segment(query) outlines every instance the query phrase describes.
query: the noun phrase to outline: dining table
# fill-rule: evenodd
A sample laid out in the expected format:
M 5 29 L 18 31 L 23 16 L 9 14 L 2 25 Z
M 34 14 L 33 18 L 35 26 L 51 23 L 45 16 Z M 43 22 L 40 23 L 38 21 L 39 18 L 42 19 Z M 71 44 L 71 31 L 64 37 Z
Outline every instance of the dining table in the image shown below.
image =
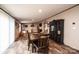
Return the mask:
M 32 44 L 36 43 L 38 46 L 38 43 L 37 42 L 41 39 L 48 37 L 49 39 L 49 34 L 45 33 L 31 33 L 31 40 Z M 32 48 L 33 48 L 33 47 L 32 46 Z

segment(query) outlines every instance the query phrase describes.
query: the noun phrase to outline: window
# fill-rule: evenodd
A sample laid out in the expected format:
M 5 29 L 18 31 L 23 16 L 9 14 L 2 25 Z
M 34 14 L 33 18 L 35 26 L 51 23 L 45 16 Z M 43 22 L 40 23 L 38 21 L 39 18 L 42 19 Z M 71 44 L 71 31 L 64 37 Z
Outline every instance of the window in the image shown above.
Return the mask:
M 15 36 L 14 38 L 15 34 L 15 22 L 13 18 L 12 18 L 4 12 L 1 10 L 0 11 L 0 53 L 3 53 L 5 50 L 6 52 L 6 49 L 14 42 Z

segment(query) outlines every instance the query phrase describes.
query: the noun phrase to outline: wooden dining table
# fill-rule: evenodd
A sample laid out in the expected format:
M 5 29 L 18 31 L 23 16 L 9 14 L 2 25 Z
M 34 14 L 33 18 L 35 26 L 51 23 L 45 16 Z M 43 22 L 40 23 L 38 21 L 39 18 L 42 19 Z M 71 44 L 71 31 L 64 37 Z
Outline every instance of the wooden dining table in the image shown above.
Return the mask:
M 45 37 L 49 37 L 50 34 L 44 33 L 30 33 L 31 37 L 31 40 L 35 40 L 36 39 Z
M 30 33 L 30 39 L 31 41 L 35 41 L 39 39 L 48 37 L 48 39 L 50 34 L 44 33 Z
M 33 45 L 35 41 L 36 43 L 41 39 L 48 37 L 49 37 L 49 34 L 43 33 L 31 33 L 31 41 Z
M 34 35 L 45 36 L 49 36 L 51 34 L 45 33 L 31 33 Z

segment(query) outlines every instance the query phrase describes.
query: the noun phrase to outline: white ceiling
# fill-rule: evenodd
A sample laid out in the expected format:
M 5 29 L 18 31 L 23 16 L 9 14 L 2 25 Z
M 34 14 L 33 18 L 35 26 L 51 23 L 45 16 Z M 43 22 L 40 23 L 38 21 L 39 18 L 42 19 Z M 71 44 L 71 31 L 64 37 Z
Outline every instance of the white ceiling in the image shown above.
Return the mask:
M 73 6 L 75 5 L 73 4 L 5 4 L 1 5 L 3 9 L 4 9 L 13 16 L 20 20 L 22 22 L 36 22 L 47 18 L 60 12 L 64 10 Z M 40 9 L 43 11 L 39 13 L 38 10 Z

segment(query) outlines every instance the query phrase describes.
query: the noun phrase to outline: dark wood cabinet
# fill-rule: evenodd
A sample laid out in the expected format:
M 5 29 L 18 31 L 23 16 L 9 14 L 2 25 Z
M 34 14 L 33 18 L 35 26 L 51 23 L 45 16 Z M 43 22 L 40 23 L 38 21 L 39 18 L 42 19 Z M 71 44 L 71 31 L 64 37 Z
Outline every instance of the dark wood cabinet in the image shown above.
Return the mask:
M 51 22 L 50 23 L 50 38 L 58 43 L 59 43 L 63 44 L 64 36 L 64 19 L 57 19 L 59 20 L 54 20 Z

